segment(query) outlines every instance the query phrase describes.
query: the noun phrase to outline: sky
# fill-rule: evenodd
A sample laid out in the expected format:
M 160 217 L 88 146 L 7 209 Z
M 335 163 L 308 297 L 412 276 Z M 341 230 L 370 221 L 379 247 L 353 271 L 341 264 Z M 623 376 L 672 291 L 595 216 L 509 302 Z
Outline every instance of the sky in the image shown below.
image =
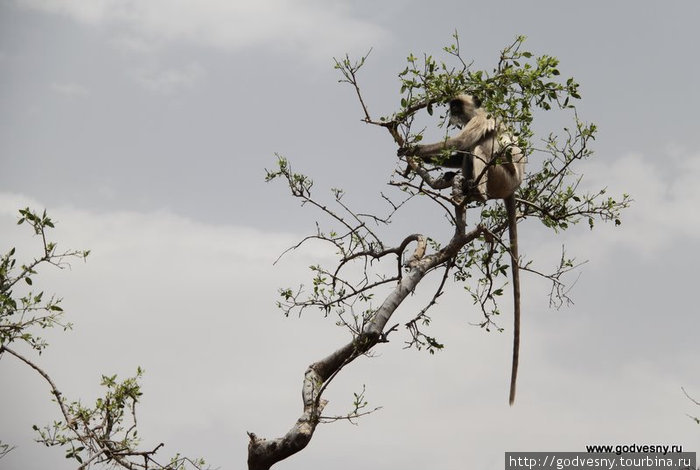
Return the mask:
M 242 468 L 246 460 L 247 430 L 266 437 L 282 436 L 301 413 L 300 391 L 306 367 L 348 341 L 348 334 L 317 311 L 286 319 L 276 307 L 277 289 L 310 281 L 308 265 L 334 262 L 332 254 L 316 246 L 295 252 L 273 265 L 279 255 L 326 220 L 289 197 L 283 185 L 264 183 L 265 168 L 274 168 L 277 152 L 314 179 L 316 195 L 330 201 L 330 188 L 344 187 L 348 203 L 367 212 L 384 210 L 381 196 L 396 164 L 396 147 L 388 134 L 361 122 L 361 109 L 351 88 L 341 83 L 332 58 L 371 53 L 359 81 L 372 115 L 388 115 L 400 106 L 398 74 L 409 53 L 438 55 L 457 29 L 464 56 L 474 60 L 474 67 L 491 69 L 503 47 L 525 34 L 529 51 L 559 57 L 561 73 L 581 82 L 580 116 L 599 125 L 594 157 L 579 168 L 589 188 L 608 188 L 610 195 L 630 194 L 634 200 L 620 227 L 577 227 L 558 236 L 527 220 L 520 227 L 520 253 L 546 266 L 557 260 L 562 248 L 587 263 L 571 278 L 573 305 L 559 310 L 548 308 L 548 286 L 532 275 L 523 274 L 523 320 L 518 395 L 514 408 L 507 405 L 511 347 L 509 307 L 504 307 L 503 333 L 488 333 L 471 325 L 481 317 L 457 284 L 434 307 L 432 331 L 447 347 L 436 355 L 404 349 L 405 331 L 344 371 L 327 390 L 328 412 L 343 414 L 351 407 L 353 393 L 365 388 L 370 405 L 383 408 L 353 425 L 343 422 L 320 426 L 307 449 L 276 466 L 281 469 L 370 467 L 380 470 L 409 468 L 502 469 L 505 451 L 584 451 L 587 444 L 664 444 L 699 451 L 700 427 L 687 416 L 700 414 L 680 389 L 700 398 L 698 318 L 695 295 L 700 237 L 700 152 L 697 148 L 700 66 L 697 59 L 699 3 L 695 2 L 599 1 L 464 2 L 271 0 L 267 1 L 0 0 L 0 250 L 15 246 L 25 261 L 38 252 L 38 240 L 15 221 L 20 207 L 46 208 L 58 224 L 51 237 L 62 247 L 93 250 L 87 262 L 41 272 L 36 287 L 61 295 L 73 332 L 48 331 L 49 349 L 33 359 L 49 372 L 65 395 L 88 403 L 98 397 L 100 374 L 131 375 L 139 365 L 145 369 L 139 424 L 145 448 L 164 442 L 159 455 L 203 456 L 214 468 Z M 17 446 L 0 464 L 7 470 L 69 469 L 62 450 L 34 444 L 32 428 L 59 418 L 44 382 L 33 372 L 4 356 L 0 362 L 0 441 Z M 407 210 L 385 234 L 395 241 L 410 233 L 445 233 L 444 220 Z M 411 319 L 430 293 L 429 283 L 396 312 L 396 323 Z

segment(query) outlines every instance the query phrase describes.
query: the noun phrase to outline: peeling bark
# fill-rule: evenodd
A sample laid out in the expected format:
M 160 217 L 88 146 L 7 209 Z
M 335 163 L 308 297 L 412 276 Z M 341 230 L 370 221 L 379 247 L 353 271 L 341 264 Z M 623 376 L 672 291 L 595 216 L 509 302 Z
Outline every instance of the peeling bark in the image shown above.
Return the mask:
M 321 413 L 328 401 L 320 399 L 325 386 L 343 367 L 368 351 L 378 343 L 386 340 L 384 330 L 389 320 L 400 304 L 417 286 L 428 271 L 454 257 L 461 247 L 478 236 L 481 229 L 477 229 L 467 234 L 458 230 L 449 243 L 442 250 L 425 257 L 427 242 L 424 236 L 411 235 L 412 241 L 417 241 L 417 246 L 407 264 L 409 268 L 393 291 L 389 294 L 373 317 L 365 326 L 363 332 L 351 341 L 319 361 L 310 365 L 304 375 L 302 391 L 303 413 L 284 437 L 266 440 L 249 431 L 248 460 L 248 470 L 268 470 L 276 463 L 304 449 L 311 439 L 318 423 Z

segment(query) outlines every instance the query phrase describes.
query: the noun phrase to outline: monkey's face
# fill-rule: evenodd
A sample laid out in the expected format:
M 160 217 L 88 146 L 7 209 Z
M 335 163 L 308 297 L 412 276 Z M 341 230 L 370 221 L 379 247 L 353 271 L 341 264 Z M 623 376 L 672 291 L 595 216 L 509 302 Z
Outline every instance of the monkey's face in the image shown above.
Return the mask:
M 478 104 L 474 98 L 470 95 L 462 94 L 450 101 L 450 116 L 449 123 L 454 126 L 463 127 L 476 115 L 476 111 L 478 107 Z

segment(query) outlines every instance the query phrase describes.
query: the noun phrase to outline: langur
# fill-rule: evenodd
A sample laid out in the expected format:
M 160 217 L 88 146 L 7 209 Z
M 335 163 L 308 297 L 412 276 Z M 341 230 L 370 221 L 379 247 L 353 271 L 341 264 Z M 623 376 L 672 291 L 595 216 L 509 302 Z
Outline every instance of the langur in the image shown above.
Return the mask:
M 463 195 L 469 200 L 503 199 L 507 214 L 510 244 L 514 305 L 514 335 L 509 404 L 514 403 L 519 355 L 520 329 L 520 287 L 518 257 L 516 205 L 514 193 L 521 183 L 523 178 L 526 159 L 509 134 L 488 115 L 477 98 L 463 93 L 450 101 L 450 124 L 461 127 L 461 131 L 455 136 L 433 144 L 399 148 L 398 155 L 407 155 L 419 157 L 423 162 L 437 164 L 450 168 L 461 168 L 463 180 Z M 453 152 L 442 159 L 445 153 L 449 151 Z

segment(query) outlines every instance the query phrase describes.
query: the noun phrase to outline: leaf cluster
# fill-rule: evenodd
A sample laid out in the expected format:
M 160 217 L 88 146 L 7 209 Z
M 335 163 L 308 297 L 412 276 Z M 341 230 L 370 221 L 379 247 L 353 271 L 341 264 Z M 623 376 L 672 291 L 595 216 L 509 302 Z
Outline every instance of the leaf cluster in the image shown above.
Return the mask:
M 60 306 L 62 299 L 55 296 L 45 296 L 43 291 L 33 291 L 34 278 L 38 273 L 37 269 L 42 265 L 50 265 L 63 269 L 69 266 L 69 259 L 74 258 L 85 260 L 89 254 L 89 250 L 81 251 L 71 250 L 59 252 L 56 243 L 47 240 L 47 230 L 54 227 L 54 222 L 44 211 L 41 215 L 25 207 L 19 211 L 18 225 L 26 223 L 32 227 L 34 234 L 41 239 L 42 253 L 27 263 L 18 263 L 15 246 L 0 257 L 0 347 L 18 341 L 26 343 L 33 349 L 40 352 L 47 346 L 45 339 L 39 335 L 37 331 L 58 326 L 65 330 L 72 328 L 71 324 L 63 320 L 63 308 Z M 29 289 L 18 295 L 14 294 L 22 285 Z
M 454 43 L 445 47 L 443 51 L 456 60 L 456 65 L 438 61 L 432 55 L 424 55 L 421 62 L 413 53 L 407 57 L 407 67 L 399 73 L 401 99 L 399 111 L 388 117 L 384 117 L 379 120 L 397 127 L 405 138 L 408 145 L 422 140 L 422 133 L 411 134 L 411 125 L 414 115 L 425 108 L 429 115 L 433 115 L 435 106 L 443 106 L 457 95 L 465 93 L 478 97 L 491 116 L 512 135 L 518 138 L 518 146 L 528 155 L 532 150 L 529 140 L 535 135 L 531 127 L 536 109 L 547 110 L 554 109 L 574 109 L 573 100 L 580 99 L 579 84 L 572 78 L 560 81 L 559 59 L 548 55 L 537 56 L 523 48 L 526 37 L 520 36 L 511 44 L 502 50 L 497 65 L 490 71 L 472 69 L 472 63 L 467 64 L 462 57 L 457 33 L 453 34 Z

